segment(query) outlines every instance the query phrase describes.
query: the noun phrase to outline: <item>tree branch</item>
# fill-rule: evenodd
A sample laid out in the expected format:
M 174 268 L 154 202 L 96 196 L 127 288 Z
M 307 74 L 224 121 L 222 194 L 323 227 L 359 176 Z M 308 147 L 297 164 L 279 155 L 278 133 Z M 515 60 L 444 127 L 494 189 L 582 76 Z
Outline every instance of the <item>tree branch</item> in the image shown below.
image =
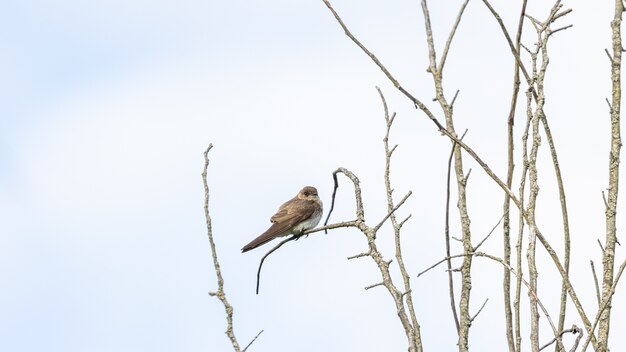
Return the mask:
M 218 287 L 217 292 L 210 292 L 209 295 L 217 297 L 221 301 L 224 306 L 226 314 L 227 326 L 226 334 L 231 341 L 234 351 L 239 352 L 241 351 L 233 330 L 233 307 L 229 304 L 224 291 L 224 281 L 222 276 L 212 232 L 211 219 L 209 213 L 209 191 L 207 179 L 207 172 L 209 164 L 209 159 L 208 154 L 214 145 L 210 144 L 204 152 L 204 158 L 205 162 L 202 177 L 205 195 L 204 206 L 204 212 L 206 221 L 207 231 L 214 267 L 217 279 Z

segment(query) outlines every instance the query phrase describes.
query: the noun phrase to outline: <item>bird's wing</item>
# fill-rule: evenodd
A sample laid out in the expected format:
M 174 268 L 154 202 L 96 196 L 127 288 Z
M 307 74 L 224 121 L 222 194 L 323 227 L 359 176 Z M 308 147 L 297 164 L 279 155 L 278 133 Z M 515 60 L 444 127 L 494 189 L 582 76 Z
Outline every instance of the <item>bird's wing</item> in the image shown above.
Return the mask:
M 315 203 L 310 201 L 295 198 L 282 205 L 276 214 L 271 218 L 272 226 L 266 231 L 247 245 L 242 248 L 243 252 L 253 249 L 270 241 L 278 236 L 286 235 L 286 232 L 299 223 L 311 217 L 314 213 L 316 209 Z
M 316 203 L 312 201 L 294 198 L 282 205 L 276 213 L 271 218 L 271 223 L 288 223 L 292 226 L 311 217 L 316 209 Z

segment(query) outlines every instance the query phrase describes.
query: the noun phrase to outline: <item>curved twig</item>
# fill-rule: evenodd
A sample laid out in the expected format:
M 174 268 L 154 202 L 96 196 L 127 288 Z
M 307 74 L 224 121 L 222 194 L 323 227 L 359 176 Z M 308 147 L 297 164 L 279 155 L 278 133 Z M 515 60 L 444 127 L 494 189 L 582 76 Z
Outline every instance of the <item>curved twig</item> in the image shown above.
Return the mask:
M 287 242 L 294 240 L 300 237 L 301 236 L 293 235 L 292 236 L 284 240 L 279 243 L 264 255 L 260 261 L 257 273 L 256 293 L 258 296 L 259 290 L 260 278 L 260 274 L 263 263 L 268 256 L 279 248 L 284 244 Z

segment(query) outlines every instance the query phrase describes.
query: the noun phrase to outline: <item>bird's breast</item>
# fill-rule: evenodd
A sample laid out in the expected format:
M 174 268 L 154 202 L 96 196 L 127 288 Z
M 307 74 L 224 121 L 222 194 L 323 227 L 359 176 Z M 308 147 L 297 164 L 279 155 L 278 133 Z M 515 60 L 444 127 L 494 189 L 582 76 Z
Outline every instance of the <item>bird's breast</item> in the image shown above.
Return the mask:
M 316 211 L 310 218 L 300 223 L 293 228 L 293 233 L 297 233 L 311 229 L 315 228 L 320 221 L 322 216 L 322 211 L 320 210 L 321 211 Z

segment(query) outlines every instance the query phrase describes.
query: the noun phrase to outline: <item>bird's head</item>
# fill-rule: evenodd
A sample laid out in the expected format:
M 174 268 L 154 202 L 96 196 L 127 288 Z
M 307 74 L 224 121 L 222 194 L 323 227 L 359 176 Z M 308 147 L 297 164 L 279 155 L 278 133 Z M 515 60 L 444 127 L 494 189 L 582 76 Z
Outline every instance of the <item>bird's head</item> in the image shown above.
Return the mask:
M 318 193 L 316 188 L 311 186 L 306 186 L 298 193 L 298 197 L 299 199 L 310 200 L 319 200 L 319 198 Z

